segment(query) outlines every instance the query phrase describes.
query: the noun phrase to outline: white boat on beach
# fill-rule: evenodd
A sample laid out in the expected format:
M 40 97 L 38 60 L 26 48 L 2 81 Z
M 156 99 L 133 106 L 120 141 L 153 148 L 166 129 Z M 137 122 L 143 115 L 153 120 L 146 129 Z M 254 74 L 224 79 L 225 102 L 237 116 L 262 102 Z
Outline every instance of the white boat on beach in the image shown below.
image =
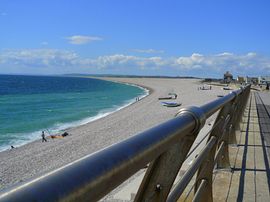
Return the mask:
M 226 86 L 227 87 L 223 87 L 223 90 L 232 90 L 230 87 Z
M 181 103 L 171 102 L 163 102 L 161 103 L 163 106 L 170 107 L 176 107 L 181 106 Z
M 168 96 L 160 97 L 157 99 L 161 100 L 172 99 L 176 99 L 178 95 L 175 93 L 168 93 Z

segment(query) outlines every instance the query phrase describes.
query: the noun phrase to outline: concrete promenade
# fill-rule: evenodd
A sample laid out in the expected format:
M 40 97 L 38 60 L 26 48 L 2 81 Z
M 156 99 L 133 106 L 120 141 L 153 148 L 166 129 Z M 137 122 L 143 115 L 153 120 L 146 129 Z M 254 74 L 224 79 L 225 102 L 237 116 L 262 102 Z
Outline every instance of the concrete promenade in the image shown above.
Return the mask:
M 256 92 L 251 92 L 250 97 L 245 110 L 239 130 L 236 132 L 237 140 L 237 145 L 230 145 L 230 156 L 231 170 L 217 170 L 214 174 L 214 201 L 270 201 L 270 197 L 269 193 L 270 187 L 270 172 L 269 168 L 270 144 L 270 93 Z

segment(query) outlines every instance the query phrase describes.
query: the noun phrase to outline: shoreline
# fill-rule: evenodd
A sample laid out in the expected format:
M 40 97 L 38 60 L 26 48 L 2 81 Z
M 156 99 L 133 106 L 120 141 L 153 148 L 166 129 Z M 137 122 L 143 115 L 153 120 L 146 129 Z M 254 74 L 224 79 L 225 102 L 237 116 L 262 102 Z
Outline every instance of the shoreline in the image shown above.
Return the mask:
M 78 120 L 70 121 L 72 122 L 63 123 L 60 125 L 55 129 L 55 125 L 50 128 L 43 129 L 29 133 L 28 137 L 33 137 L 29 140 L 23 142 L 20 140 L 13 143 L 9 145 L 3 146 L 0 147 L 0 153 L 6 151 L 10 150 L 12 146 L 16 148 L 19 148 L 27 144 L 30 144 L 36 141 L 40 140 L 40 135 L 37 136 L 37 134 L 41 134 L 41 130 L 45 130 L 48 135 L 46 135 L 46 138 L 50 138 L 52 132 L 54 136 L 55 135 L 58 135 L 77 127 L 90 123 L 103 118 L 112 114 L 126 107 L 128 107 L 133 104 L 137 102 L 133 100 L 137 97 L 135 97 L 132 99 L 126 100 L 123 104 L 116 107 L 109 108 L 109 109 L 98 112 L 95 116 L 87 117 Z M 111 80 L 99 78 L 95 78 L 96 79 L 127 85 L 136 87 L 142 89 L 144 92 L 144 94 L 139 96 L 141 100 L 142 99 L 148 96 L 152 93 L 151 90 L 153 89 L 148 89 L 147 87 L 143 86 L 136 85 L 131 83 L 119 82 Z M 93 78 L 95 77 L 81 77 L 84 78 Z
M 197 87 L 201 84 L 195 79 L 172 79 L 156 78 L 152 79 L 146 78 L 105 78 L 103 77 L 99 79 L 107 80 L 106 79 L 124 83 L 146 87 L 151 90 L 148 95 L 139 101 L 133 103 L 109 115 L 89 123 L 67 130 L 71 135 L 64 138 L 54 139 L 49 139 L 47 143 L 42 143 L 40 139 L 20 147 L 0 152 L 0 159 L 1 163 L 0 170 L 0 189 L 11 186 L 19 182 L 23 182 L 51 171 L 99 150 L 133 136 L 168 120 L 174 117 L 174 116 L 181 107 L 171 108 L 162 106 L 158 98 L 173 91 L 179 95 L 173 102 L 181 102 L 183 107 L 190 105 L 200 105 L 214 99 L 222 90 L 213 86 L 213 91 L 197 91 Z

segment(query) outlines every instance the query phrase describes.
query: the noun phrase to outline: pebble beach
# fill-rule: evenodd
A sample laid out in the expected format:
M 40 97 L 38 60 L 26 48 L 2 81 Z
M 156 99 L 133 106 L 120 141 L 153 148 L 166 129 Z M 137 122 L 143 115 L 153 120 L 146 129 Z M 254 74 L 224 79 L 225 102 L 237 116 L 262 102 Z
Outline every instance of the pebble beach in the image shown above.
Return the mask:
M 212 90 L 197 90 L 202 85 L 199 79 L 160 78 L 118 78 L 114 77 L 106 78 L 102 77 L 100 79 L 137 85 L 149 89 L 149 95 L 138 101 L 134 97 L 134 103 L 126 107 L 107 116 L 78 127 L 68 129 L 67 131 L 70 135 L 63 138 L 54 138 L 56 139 L 47 138 L 48 142 L 42 142 L 41 139 L 19 147 L 0 152 L 0 190 L 16 184 L 39 176 L 61 167 L 69 163 L 110 145 L 121 141 L 166 121 L 174 117 L 174 116 L 181 107 L 190 106 L 199 106 L 217 98 L 218 95 L 224 95 L 230 92 L 224 92 L 220 86 L 212 86 Z M 178 94 L 177 99 L 167 101 L 182 103 L 180 107 L 168 107 L 162 106 L 161 101 L 157 98 L 168 96 L 169 93 L 173 93 Z

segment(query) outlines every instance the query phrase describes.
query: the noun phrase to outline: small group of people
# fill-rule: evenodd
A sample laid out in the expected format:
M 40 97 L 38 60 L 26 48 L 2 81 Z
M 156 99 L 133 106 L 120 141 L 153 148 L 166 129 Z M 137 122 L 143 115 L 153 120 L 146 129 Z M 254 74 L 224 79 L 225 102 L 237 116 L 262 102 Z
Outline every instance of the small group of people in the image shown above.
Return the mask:
M 50 136 L 52 139 L 61 137 L 62 138 L 67 136 L 70 135 L 69 133 L 65 132 L 61 135 L 50 135 Z M 47 140 L 45 136 L 45 132 L 43 130 L 41 135 L 42 139 L 42 142 L 47 142 Z
M 139 101 L 141 99 L 138 97 L 136 97 L 136 101 Z

